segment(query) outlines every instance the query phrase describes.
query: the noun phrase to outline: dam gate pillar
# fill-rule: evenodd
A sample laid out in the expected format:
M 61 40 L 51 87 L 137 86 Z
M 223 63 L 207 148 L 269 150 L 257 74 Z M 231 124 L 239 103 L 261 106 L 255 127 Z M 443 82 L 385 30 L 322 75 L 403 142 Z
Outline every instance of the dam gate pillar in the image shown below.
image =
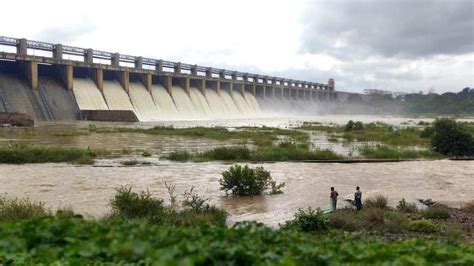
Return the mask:
M 24 61 L 26 62 L 22 62 L 22 68 L 25 75 L 27 79 L 32 90 L 37 90 L 38 88 L 38 63 L 34 61 Z

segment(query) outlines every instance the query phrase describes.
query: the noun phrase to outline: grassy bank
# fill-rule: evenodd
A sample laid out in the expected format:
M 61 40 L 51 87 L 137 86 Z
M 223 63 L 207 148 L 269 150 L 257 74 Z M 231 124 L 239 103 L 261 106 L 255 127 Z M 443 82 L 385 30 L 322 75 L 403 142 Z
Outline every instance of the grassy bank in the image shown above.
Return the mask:
M 397 146 L 405 146 L 403 147 L 411 146 L 428 147 L 430 144 L 429 138 L 422 138 L 422 128 L 408 127 L 396 128 L 386 124 L 378 122 L 374 123 L 364 124 L 360 128 L 352 129 L 348 129 L 347 126 L 329 125 L 322 125 L 322 124 L 306 122 L 298 129 L 314 131 L 322 131 L 328 133 L 331 139 L 341 138 L 345 141 L 350 142 L 356 141 L 363 142 L 379 142 L 383 144 Z
M 0 262 L 4 264 L 100 264 L 105 263 L 120 264 L 129 263 L 169 265 L 210 265 L 235 264 L 239 265 L 262 264 L 293 265 L 322 264 L 351 264 L 355 265 L 382 264 L 416 265 L 421 264 L 450 264 L 471 265 L 474 261 L 474 245 L 462 240 L 462 234 L 445 222 L 450 216 L 448 212 L 441 209 L 417 212 L 404 202 L 399 210 L 392 209 L 386 206 L 387 200 L 382 198 L 367 200 L 362 211 L 343 209 L 328 215 L 318 211 L 299 211 L 293 219 L 280 229 L 273 229 L 254 222 L 243 222 L 230 226 L 225 225 L 225 211 L 209 205 L 191 189 L 183 193 L 182 207 L 178 208 L 173 186 L 167 186 L 172 205 L 165 205 L 161 199 L 153 197 L 148 191 L 134 192 L 128 187 L 121 187 L 110 201 L 112 212 L 108 217 L 97 220 L 87 220 L 69 211 L 59 211 L 54 214 L 45 209 L 43 204 L 19 199 L 0 201 L 0 230 L 2 237 L 0 244 Z M 351 234 L 346 231 L 360 233 Z
M 102 150 L 96 150 L 76 148 L 48 147 L 44 147 L 21 145 L 10 145 L 6 146 L 0 146 L 0 163 L 13 164 L 36 163 L 63 162 L 86 164 L 93 163 L 93 160 L 99 156 L 111 155 L 109 152 Z
M 325 149 L 323 150 L 316 149 L 312 151 L 306 144 L 298 144 L 286 142 L 282 143 L 257 147 L 253 149 L 250 149 L 246 147 L 223 147 L 215 148 L 211 150 L 202 152 L 176 151 L 162 157 L 165 159 L 184 162 L 189 161 L 205 162 L 208 161 L 288 161 L 319 160 L 333 160 L 342 159 L 343 157 L 330 150 Z
M 366 158 L 375 159 L 419 159 L 417 158 L 434 159 L 443 158 L 442 155 L 432 151 L 423 149 L 423 150 L 406 149 L 398 148 L 393 148 L 385 146 L 377 146 L 373 147 L 365 146 L 359 149 L 360 154 Z

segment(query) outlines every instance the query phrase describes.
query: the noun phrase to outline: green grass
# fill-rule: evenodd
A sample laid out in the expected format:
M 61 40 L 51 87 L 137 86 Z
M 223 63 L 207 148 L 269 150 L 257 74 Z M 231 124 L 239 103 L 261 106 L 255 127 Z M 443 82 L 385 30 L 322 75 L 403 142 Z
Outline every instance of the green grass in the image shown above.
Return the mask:
M 2 195 L 0 198 L 0 221 L 11 221 L 32 218 L 44 216 L 48 214 L 43 202 L 35 202 L 28 199 L 27 198 L 23 199 L 16 198 L 7 196 L 8 195 Z
M 36 163 L 61 162 L 68 162 L 85 164 L 92 163 L 94 158 L 110 154 L 109 152 L 102 150 L 96 150 L 76 148 L 46 147 L 19 145 L 0 146 L 0 163 L 13 164 Z
M 378 159 L 406 159 L 429 158 L 441 158 L 442 156 L 437 153 L 433 152 L 429 150 L 423 150 L 401 149 L 393 148 L 385 146 L 379 146 L 373 147 L 365 146 L 359 149 L 361 156 L 362 154 L 365 158 Z
M 285 142 L 268 146 L 257 147 L 253 149 L 250 149 L 246 147 L 223 147 L 215 148 L 211 150 L 202 152 L 176 151 L 162 157 L 165 159 L 184 162 L 187 161 L 196 161 L 200 162 L 211 161 L 261 161 L 292 161 L 315 160 L 338 160 L 343 158 L 343 157 L 328 149 L 321 150 L 321 149 L 310 150 L 307 145 Z

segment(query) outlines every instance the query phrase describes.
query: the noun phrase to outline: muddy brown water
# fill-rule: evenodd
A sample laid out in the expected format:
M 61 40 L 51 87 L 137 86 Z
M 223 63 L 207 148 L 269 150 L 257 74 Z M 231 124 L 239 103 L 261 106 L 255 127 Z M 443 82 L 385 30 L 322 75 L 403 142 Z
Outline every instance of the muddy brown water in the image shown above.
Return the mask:
M 66 164 L 46 164 L 0 165 L 0 192 L 45 202 L 49 208 L 69 207 L 79 213 L 92 217 L 101 217 L 109 211 L 108 202 L 115 192 L 115 188 L 124 185 L 130 185 L 137 190 L 149 189 L 155 196 L 168 200 L 168 194 L 164 182 L 175 184 L 178 195 L 193 186 L 197 192 L 210 200 L 210 202 L 223 208 L 230 213 L 229 222 L 245 220 L 256 220 L 274 226 L 289 219 L 298 208 L 328 208 L 329 187 L 334 186 L 339 193 L 341 207 L 343 198 L 351 198 L 356 186 L 360 186 L 365 197 L 381 194 L 388 197 L 391 205 L 395 205 L 402 197 L 412 202 L 419 198 L 429 198 L 457 208 L 464 202 L 474 200 L 474 161 L 458 161 L 440 160 L 428 161 L 372 164 L 368 163 L 352 164 L 324 163 L 280 163 L 258 164 L 271 171 L 273 177 L 279 182 L 285 182 L 284 194 L 271 196 L 239 197 L 227 196 L 219 188 L 220 173 L 230 166 L 219 162 L 206 163 L 179 163 L 160 161 L 151 166 L 127 167 L 117 167 L 77 166 Z

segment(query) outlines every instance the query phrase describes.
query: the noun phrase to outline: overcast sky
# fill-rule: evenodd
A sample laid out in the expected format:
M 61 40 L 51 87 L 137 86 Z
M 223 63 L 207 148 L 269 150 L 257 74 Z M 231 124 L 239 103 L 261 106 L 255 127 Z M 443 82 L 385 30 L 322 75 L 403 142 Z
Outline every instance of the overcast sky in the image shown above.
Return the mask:
M 37 1 L 3 1 L 1 5 L 0 35 L 59 43 L 108 51 L 256 73 L 326 83 L 329 77 L 336 79 L 336 90 L 359 91 L 366 89 L 381 89 L 407 92 L 432 89 L 439 93 L 447 91 L 458 91 L 467 86 L 474 87 L 474 0 L 408 0 L 340 1 L 336 0 L 314 1 L 295 0 L 279 1 L 225 0 L 111 1 Z

